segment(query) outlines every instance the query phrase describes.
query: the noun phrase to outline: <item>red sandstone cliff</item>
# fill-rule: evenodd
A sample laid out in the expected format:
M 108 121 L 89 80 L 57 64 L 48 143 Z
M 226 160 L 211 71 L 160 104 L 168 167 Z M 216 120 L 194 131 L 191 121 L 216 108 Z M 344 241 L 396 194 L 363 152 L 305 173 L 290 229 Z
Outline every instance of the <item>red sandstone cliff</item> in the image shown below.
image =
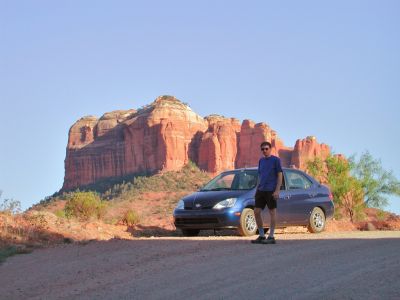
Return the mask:
M 235 162 L 237 154 L 238 134 L 240 131 L 240 122 L 236 119 L 229 119 L 215 115 L 204 118 L 208 123 L 208 129 L 203 133 L 198 150 L 198 159 L 196 162 L 200 168 L 212 173 L 216 173 L 222 170 L 235 169 Z
M 149 105 L 139 110 L 116 111 L 104 114 L 100 119 L 92 116 L 81 118 L 70 128 L 65 165 L 65 176 L 63 190 L 71 189 L 96 182 L 101 179 L 116 177 L 142 172 L 153 172 L 179 169 L 191 160 L 204 170 L 214 174 L 224 170 L 242 167 L 256 166 L 260 157 L 259 144 L 266 140 L 271 142 L 273 146 L 273 153 L 281 158 L 283 166 L 293 166 L 304 169 L 306 160 L 318 156 L 324 157 L 329 154 L 329 147 L 324 144 L 319 144 L 314 137 L 298 140 L 294 148 L 286 147 L 274 131 L 265 123 L 256 124 L 249 120 L 244 120 L 241 125 L 237 119 L 213 115 L 203 118 L 191 110 L 188 106 L 171 96 L 161 96 Z

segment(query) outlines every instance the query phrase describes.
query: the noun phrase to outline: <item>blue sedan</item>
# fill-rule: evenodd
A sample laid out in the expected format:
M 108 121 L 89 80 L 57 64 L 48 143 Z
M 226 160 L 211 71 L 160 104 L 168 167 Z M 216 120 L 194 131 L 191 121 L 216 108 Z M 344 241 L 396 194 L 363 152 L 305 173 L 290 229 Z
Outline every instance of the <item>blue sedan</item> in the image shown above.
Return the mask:
M 181 199 L 173 212 L 175 228 L 181 229 L 185 236 L 194 236 L 199 234 L 200 230 L 213 229 L 237 228 L 242 236 L 250 236 L 258 233 L 254 215 L 255 195 L 258 176 L 257 168 L 246 168 L 223 172 L 215 177 L 200 190 Z M 304 172 L 296 169 L 283 168 L 283 182 L 279 196 L 277 212 L 277 227 L 300 226 L 307 226 L 310 232 L 317 233 L 324 230 L 327 219 L 332 218 L 334 211 L 333 197 L 329 189 Z M 264 227 L 269 227 L 270 219 L 267 207 L 263 212 Z

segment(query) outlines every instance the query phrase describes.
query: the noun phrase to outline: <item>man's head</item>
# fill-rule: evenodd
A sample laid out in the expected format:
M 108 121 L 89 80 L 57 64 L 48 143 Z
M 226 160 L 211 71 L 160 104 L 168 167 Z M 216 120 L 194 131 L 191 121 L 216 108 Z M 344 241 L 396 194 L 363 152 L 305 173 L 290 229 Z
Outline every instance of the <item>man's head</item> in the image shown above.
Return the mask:
M 262 142 L 260 146 L 262 152 L 265 157 L 269 157 L 271 154 L 271 150 L 272 146 L 270 142 L 264 141 L 266 142 Z

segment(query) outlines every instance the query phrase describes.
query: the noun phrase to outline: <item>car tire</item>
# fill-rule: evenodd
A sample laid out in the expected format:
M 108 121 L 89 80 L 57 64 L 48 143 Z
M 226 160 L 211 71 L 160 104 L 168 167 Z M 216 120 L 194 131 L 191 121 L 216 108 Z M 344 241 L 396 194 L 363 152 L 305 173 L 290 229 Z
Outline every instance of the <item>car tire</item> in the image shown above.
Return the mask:
M 315 207 L 312 211 L 310 215 L 308 227 L 309 232 L 314 233 L 318 233 L 322 232 L 325 228 L 326 222 L 326 218 L 324 213 L 322 209 L 318 207 Z
M 183 235 L 186 236 L 190 237 L 191 236 L 198 236 L 200 231 L 199 229 L 181 229 Z
M 242 212 L 240 219 L 240 224 L 238 229 L 241 236 L 251 236 L 256 234 L 257 230 L 257 226 L 253 209 L 247 208 L 245 208 Z

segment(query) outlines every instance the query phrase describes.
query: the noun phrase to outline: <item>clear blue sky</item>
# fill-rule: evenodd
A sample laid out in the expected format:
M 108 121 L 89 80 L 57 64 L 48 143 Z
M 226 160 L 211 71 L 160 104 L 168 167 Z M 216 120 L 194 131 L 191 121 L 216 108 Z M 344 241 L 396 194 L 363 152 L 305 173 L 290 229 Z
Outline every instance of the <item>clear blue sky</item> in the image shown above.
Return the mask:
M 89 114 L 100 116 L 111 110 L 137 108 L 152 101 L 159 95 L 170 94 L 190 104 L 194 111 L 203 116 L 214 113 L 242 119 L 250 118 L 257 122 L 265 121 L 275 129 L 288 146 L 293 146 L 297 138 L 313 135 L 321 142 L 329 143 L 335 152 L 348 155 L 369 150 L 374 157 L 381 159 L 384 167 L 393 171 L 400 178 L 399 140 L 400 82 L 400 1 L 263 1 L 133 1 L 0 1 L 0 93 L 1 109 L 0 186 L 4 198 L 20 199 L 24 209 L 60 189 L 63 181 L 65 152 L 69 127 L 80 117 Z M 388 209 L 400 213 L 400 199 L 392 198 Z

